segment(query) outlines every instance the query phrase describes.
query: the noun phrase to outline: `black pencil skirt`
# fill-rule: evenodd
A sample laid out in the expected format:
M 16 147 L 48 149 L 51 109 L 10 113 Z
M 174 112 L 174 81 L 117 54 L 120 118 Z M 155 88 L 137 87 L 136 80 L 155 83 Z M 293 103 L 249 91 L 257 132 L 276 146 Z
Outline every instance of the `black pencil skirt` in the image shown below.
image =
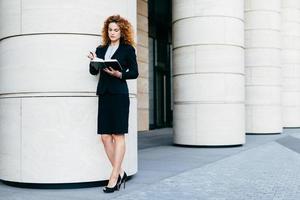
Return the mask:
M 129 108 L 130 102 L 129 98 L 129 94 L 114 94 L 106 93 L 108 94 L 99 95 L 98 102 L 98 134 L 124 134 L 128 133 L 128 128 Z

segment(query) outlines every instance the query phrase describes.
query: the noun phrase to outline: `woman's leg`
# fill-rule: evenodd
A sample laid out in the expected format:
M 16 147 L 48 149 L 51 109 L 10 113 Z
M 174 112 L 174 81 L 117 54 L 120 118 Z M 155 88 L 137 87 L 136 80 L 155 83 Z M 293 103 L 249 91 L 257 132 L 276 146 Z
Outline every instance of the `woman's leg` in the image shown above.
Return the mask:
M 107 155 L 107 157 L 108 157 L 111 164 L 113 166 L 114 161 L 114 157 L 115 145 L 113 140 L 113 136 L 109 134 L 102 134 L 101 137 L 102 142 L 104 146 L 105 151 Z
M 113 134 L 112 136 L 115 142 L 115 147 L 113 164 L 113 168 L 108 185 L 109 187 L 113 187 L 116 183 L 120 174 L 122 164 L 125 153 L 125 138 L 124 134 Z

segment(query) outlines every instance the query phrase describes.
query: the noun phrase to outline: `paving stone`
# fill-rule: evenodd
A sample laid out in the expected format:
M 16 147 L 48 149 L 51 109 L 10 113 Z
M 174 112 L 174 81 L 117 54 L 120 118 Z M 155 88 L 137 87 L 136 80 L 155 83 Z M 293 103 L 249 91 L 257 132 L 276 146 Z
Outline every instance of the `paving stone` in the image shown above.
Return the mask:
M 101 187 L 73 189 L 32 189 L 18 188 L 5 185 L 0 181 L 0 200 L 48 200 L 52 199 L 59 200 L 127 199 L 142 200 L 146 199 L 153 200 L 183 199 L 190 200 L 196 199 L 203 200 L 272 200 L 296 200 L 300 199 L 300 155 L 298 152 L 298 142 L 300 129 L 284 129 L 283 134 L 271 135 L 246 135 L 246 145 L 237 147 L 225 148 L 198 148 L 180 147 L 172 145 L 172 129 L 159 129 L 139 134 L 139 148 L 138 152 L 139 158 L 139 172 L 126 184 L 126 188 L 112 194 L 104 194 Z
M 262 146 L 248 150 L 193 170 L 165 179 L 146 188 L 129 193 L 116 199 L 120 200 L 137 199 L 141 200 L 148 199 L 201 199 L 222 199 L 235 200 L 251 199 L 255 200 L 262 199 L 285 199 L 295 200 L 300 199 L 300 155 L 275 142 L 271 142 Z

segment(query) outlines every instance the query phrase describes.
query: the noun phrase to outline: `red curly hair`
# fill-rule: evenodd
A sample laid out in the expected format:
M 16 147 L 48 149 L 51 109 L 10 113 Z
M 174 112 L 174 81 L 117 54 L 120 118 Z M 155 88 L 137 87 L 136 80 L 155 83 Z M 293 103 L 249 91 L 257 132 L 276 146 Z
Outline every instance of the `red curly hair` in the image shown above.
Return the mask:
M 113 15 L 111 16 L 110 16 L 105 20 L 103 29 L 102 30 L 102 45 L 105 46 L 109 44 L 110 42 L 110 40 L 108 34 L 108 27 L 110 23 L 116 23 L 120 28 L 121 34 L 120 43 L 134 45 L 133 32 L 132 26 L 130 22 L 124 18 L 119 15 Z

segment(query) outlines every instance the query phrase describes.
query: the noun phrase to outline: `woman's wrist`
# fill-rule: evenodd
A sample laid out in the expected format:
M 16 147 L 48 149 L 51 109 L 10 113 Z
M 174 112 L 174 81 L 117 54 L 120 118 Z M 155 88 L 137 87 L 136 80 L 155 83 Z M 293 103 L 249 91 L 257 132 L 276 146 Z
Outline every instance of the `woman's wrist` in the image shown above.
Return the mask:
M 117 70 L 116 76 L 117 78 L 122 79 L 122 73 L 118 71 Z

